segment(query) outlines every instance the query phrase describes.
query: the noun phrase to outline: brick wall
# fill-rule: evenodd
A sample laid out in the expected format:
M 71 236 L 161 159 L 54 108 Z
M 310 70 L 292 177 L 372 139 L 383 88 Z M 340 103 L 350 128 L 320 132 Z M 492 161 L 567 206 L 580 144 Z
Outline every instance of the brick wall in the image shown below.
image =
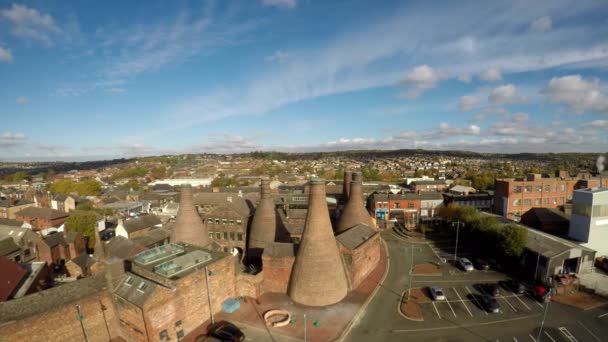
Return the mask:
M 252 275 L 244 273 L 239 273 L 236 278 L 236 292 L 238 296 L 246 296 L 256 298 L 261 295 L 261 290 L 263 279 L 263 271 L 255 275 Z
M 112 305 L 109 293 L 105 291 L 101 291 L 92 295 L 36 315 L 0 326 L 0 341 L 43 341 L 47 342 L 84 341 L 83 331 L 77 318 L 75 305 L 80 304 L 82 313 L 84 317 L 83 323 L 90 342 L 106 342 L 113 338 L 120 336 L 120 330 L 115 320 L 115 312 Z M 101 310 L 103 305 L 106 310 Z
M 263 271 L 263 275 L 264 279 L 262 285 L 262 293 L 270 292 L 287 293 L 287 290 L 291 275 L 292 268 L 296 258 L 292 256 L 286 257 L 274 257 L 266 255 L 262 255 Z
M 341 245 L 340 244 L 341 253 L 343 254 L 347 271 L 347 275 L 350 277 L 350 281 L 352 288 L 357 288 L 360 284 L 376 267 L 380 259 L 381 247 L 379 234 L 376 235 L 354 250 L 350 250 Z

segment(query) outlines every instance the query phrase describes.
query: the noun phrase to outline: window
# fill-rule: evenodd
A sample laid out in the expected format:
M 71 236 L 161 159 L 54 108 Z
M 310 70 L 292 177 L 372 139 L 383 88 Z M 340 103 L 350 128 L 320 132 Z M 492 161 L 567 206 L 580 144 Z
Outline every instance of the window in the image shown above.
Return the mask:
M 414 203 L 410 202 L 408 202 L 408 208 L 414 208 Z
M 227 224 L 227 219 L 222 219 L 222 224 L 225 225 Z
M 215 224 L 220 224 L 220 219 L 215 219 Z
M 514 189 L 514 193 L 521 193 L 522 189 L 522 187 L 520 186 L 515 186 Z
M 228 232 L 224 231 L 223 234 L 223 236 L 224 240 L 228 240 Z
M 175 326 L 176 328 L 181 326 L 182 325 L 182 321 L 180 320 L 179 320 L 175 322 Z
M 536 185 L 536 192 L 542 192 L 542 185 Z
M 562 184 L 560 186 L 560 191 L 563 192 L 565 191 L 565 186 L 566 185 Z
M 549 204 L 549 199 L 550 198 L 546 197 L 543 199 L 543 203 L 545 204 Z
M 209 224 L 213 224 L 214 222 L 213 218 L 208 218 L 207 221 Z
M 520 206 L 521 202 L 521 200 L 519 199 L 515 199 L 513 202 L 513 206 Z
M 553 192 L 557 192 L 557 184 L 553 184 Z
M 541 200 L 540 198 L 536 198 L 535 201 L 535 206 L 540 206 L 541 204 Z
M 130 276 L 128 276 L 125 281 L 125 285 L 126 284 L 130 286 L 133 282 L 133 278 Z
M 552 199 L 552 204 L 556 205 L 557 203 L 557 199 L 558 198 L 554 197 Z
M 169 340 L 169 336 L 167 330 L 165 329 L 166 330 L 162 330 L 159 334 L 160 341 L 161 340 Z
M 215 232 L 216 240 L 220 240 L 221 238 L 221 233 L 219 232 Z
M 233 224 L 235 223 L 233 219 L 231 219 L 230 221 L 229 219 L 229 224 L 231 225 L 235 225 Z
M 524 199 L 524 205 L 526 206 L 530 206 L 531 204 L 531 200 L 529 199 Z
M 532 192 L 532 186 L 530 185 L 528 185 L 524 187 L 524 192 L 528 193 Z
M 139 284 L 138 289 L 138 290 L 142 292 L 145 291 L 145 290 L 148 286 L 148 284 L 144 282 L 143 282 Z
M 238 219 L 237 218 L 236 223 L 240 225 L 241 223 L 242 225 L 242 220 Z
M 230 240 L 234 241 L 235 239 L 235 232 L 230 232 Z
M 550 185 L 545 185 L 544 190 L 546 192 L 550 192 Z
M 395 202 L 394 204 L 394 208 L 400 208 L 400 203 L 399 202 Z
M 184 336 L 184 332 L 183 330 L 179 330 L 178 332 L 177 330 L 177 336 L 178 340 L 181 340 Z
M 212 239 L 213 239 L 214 235 L 214 233 L 213 232 L 209 232 L 209 238 Z
M 243 239 L 243 233 L 238 232 L 237 235 L 237 239 L 238 241 L 242 241 Z

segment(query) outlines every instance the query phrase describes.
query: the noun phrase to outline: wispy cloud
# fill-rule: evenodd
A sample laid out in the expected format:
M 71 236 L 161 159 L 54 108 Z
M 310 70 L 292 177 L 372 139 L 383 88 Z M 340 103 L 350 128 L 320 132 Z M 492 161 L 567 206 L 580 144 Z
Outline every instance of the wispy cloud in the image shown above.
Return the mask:
M 27 139 L 26 135 L 22 133 L 16 133 L 6 132 L 1 134 L 0 135 L 0 148 L 5 148 L 23 145 Z
M 269 62 L 277 62 L 281 63 L 285 61 L 286 61 L 289 56 L 289 54 L 284 52 L 280 50 L 278 50 L 273 53 L 273 54 L 266 57 L 265 60 Z
M 22 105 L 27 103 L 28 102 L 28 98 L 25 96 L 18 96 L 16 99 L 16 103 Z
M 267 6 L 272 6 L 280 8 L 292 9 L 292 8 L 296 7 L 298 1 L 294 0 L 261 0 L 262 4 L 266 5 Z
M 13 61 L 13 56 L 11 50 L 4 48 L 0 46 L 0 62 L 12 63 Z
M 43 13 L 34 8 L 30 8 L 24 5 L 13 3 L 11 8 L 1 10 L 0 15 L 12 24 L 11 33 L 20 38 L 36 41 L 48 46 L 53 45 L 55 37 L 61 34 L 62 30 L 56 23 L 54 19 L 51 15 Z
M 544 32 L 550 30 L 552 27 L 552 22 L 551 18 L 547 17 L 546 15 L 535 20 L 531 23 L 531 29 L 538 32 Z

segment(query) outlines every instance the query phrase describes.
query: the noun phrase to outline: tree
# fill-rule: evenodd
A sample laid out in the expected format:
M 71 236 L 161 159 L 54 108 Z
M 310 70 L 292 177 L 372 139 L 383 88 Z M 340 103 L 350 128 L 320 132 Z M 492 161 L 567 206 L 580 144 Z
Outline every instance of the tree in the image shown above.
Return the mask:
M 93 179 L 80 182 L 76 182 L 69 180 L 59 180 L 50 185 L 49 189 L 51 192 L 64 194 L 68 195 L 74 192 L 81 196 L 96 196 L 101 194 L 101 183 Z
M 4 177 L 4 181 L 8 183 L 16 183 L 21 182 L 25 180 L 29 180 L 30 178 L 27 172 L 23 171 L 19 171 L 12 174 L 8 175 Z
M 137 191 L 141 189 L 141 185 L 139 183 L 136 179 L 132 179 L 123 185 L 123 188 L 130 189 Z
M 527 231 L 525 228 L 515 224 L 507 224 L 502 227 L 498 232 L 498 246 L 500 251 L 507 257 L 519 257 L 522 253 L 526 245 L 527 239 Z
M 65 226 L 67 231 L 74 232 L 78 232 L 82 234 L 88 242 L 88 248 L 94 248 L 95 244 L 95 231 L 97 223 L 97 213 L 90 211 L 75 211 L 67 218 Z

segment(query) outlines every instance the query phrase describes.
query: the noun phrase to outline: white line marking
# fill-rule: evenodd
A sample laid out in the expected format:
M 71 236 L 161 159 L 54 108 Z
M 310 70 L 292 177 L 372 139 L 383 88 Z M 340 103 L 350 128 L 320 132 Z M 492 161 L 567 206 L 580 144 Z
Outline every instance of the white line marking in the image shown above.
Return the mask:
M 578 342 L 576 338 L 564 327 L 559 327 L 559 331 L 565 336 L 572 342 Z
M 533 342 L 536 342 L 536 339 L 531 335 L 533 334 L 529 334 L 529 335 Z
M 603 314 L 596 317 L 598 318 L 601 318 L 607 316 L 608 316 L 608 313 Z
M 492 325 L 501 323 L 517 321 L 522 320 L 526 320 L 535 317 L 539 317 L 541 314 L 534 314 L 512 318 L 493 321 L 473 324 L 466 324 L 449 326 L 433 328 L 428 328 L 406 329 L 401 329 L 389 330 L 393 333 L 421 332 L 428 331 L 435 331 L 455 329 L 469 328 L 476 327 Z
M 513 296 L 520 301 L 528 310 L 532 310 L 524 301 L 520 299 L 518 295 Z
M 577 323 L 586 330 L 589 334 L 593 336 L 596 340 L 601 342 L 601 339 L 596 336 L 593 332 L 584 325 L 583 324 L 583 323 L 577 320 Z
M 435 255 L 436 255 L 440 262 L 445 263 L 444 259 L 442 259 L 432 246 L 431 249 Z
M 467 310 L 471 317 L 473 317 L 473 315 L 472 313 L 467 306 L 465 302 L 457 291 L 453 286 L 452 288 L 453 290 L 457 295 L 460 300 L 464 306 L 466 310 Z
M 544 331 L 544 333 L 548 338 L 549 336 L 549 339 L 553 342 L 557 342 L 552 338 L 553 337 L 546 332 L 548 331 Z
M 475 301 L 485 315 L 488 315 L 488 313 L 484 310 L 482 305 L 479 302 L 476 297 L 475 297 L 467 286 L 465 286 L 465 288 Z
M 529 297 L 533 299 L 534 303 L 536 303 L 539 307 L 544 308 L 544 306 L 533 297 Z
M 447 302 L 447 296 L 446 298 L 446 302 L 450 308 L 455 318 L 458 316 L 455 314 L 455 312 L 452 307 L 450 303 L 449 302 L 448 300 Z
M 506 303 L 511 307 L 514 312 L 517 312 L 516 308 L 505 298 L 507 297 L 501 296 L 500 297 L 506 301 L 504 302 L 508 302 Z
M 437 311 L 437 307 L 436 307 L 434 302 L 431 302 L 439 318 L 440 320 L 441 318 L 441 314 L 440 316 L 438 309 Z

